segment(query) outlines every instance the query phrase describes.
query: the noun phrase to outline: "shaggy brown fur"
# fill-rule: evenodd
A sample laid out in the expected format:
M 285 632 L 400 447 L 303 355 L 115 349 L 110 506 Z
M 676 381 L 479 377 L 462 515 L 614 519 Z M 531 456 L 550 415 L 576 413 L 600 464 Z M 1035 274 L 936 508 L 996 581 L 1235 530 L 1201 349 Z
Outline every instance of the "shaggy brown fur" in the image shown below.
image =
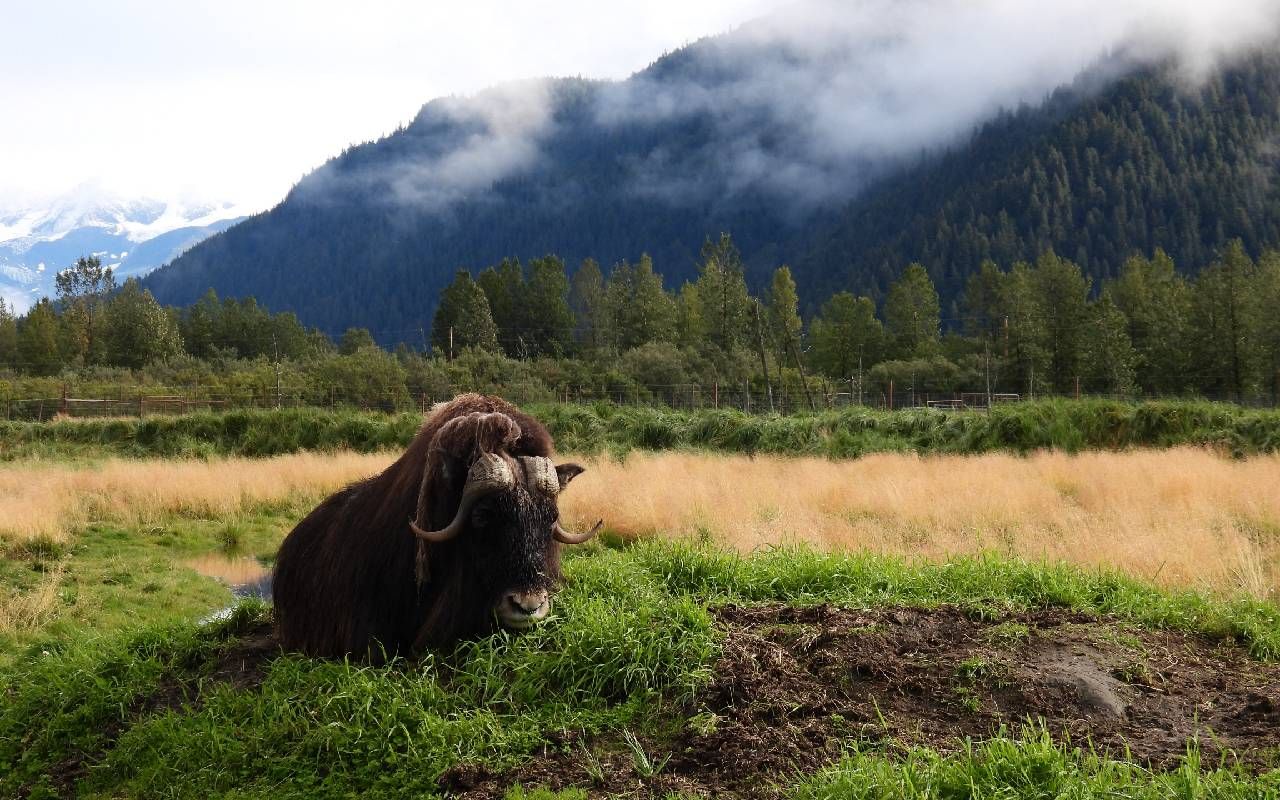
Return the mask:
M 552 588 L 559 580 L 559 546 L 549 531 L 556 518 L 555 498 L 535 497 L 522 487 L 490 499 L 473 514 L 467 530 L 453 540 L 427 546 L 426 580 L 419 584 L 414 575 L 419 542 L 407 525 L 418 509 L 420 488 L 427 522 L 436 529 L 446 526 L 458 509 L 469 466 L 480 452 L 493 452 L 497 446 L 512 456 L 552 456 L 552 438 L 541 423 L 500 398 L 468 394 L 433 409 L 406 452 L 381 474 L 345 488 L 324 501 L 295 527 L 280 546 L 272 581 L 277 632 L 284 647 L 323 658 L 351 655 L 379 660 L 396 654 L 408 655 L 486 632 L 493 627 L 493 609 L 505 592 Z M 502 412 L 520 428 L 513 442 L 499 442 L 517 432 L 483 424 L 449 423 L 476 412 Z

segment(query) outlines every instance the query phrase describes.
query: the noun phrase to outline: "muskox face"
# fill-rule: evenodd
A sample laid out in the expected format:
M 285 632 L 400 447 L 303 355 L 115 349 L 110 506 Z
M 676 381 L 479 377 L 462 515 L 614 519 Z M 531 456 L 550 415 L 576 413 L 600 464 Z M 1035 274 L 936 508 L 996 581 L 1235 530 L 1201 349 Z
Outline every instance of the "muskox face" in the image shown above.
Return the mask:
M 470 465 L 453 520 L 440 530 L 425 530 L 419 521 L 426 504 L 420 503 L 420 514 L 409 523 L 414 533 L 428 544 L 450 542 L 456 550 L 455 568 L 448 579 L 466 582 L 466 595 L 483 598 L 486 613 L 508 629 L 526 629 L 547 616 L 550 610 L 551 593 L 559 579 L 558 543 L 577 544 L 594 536 L 603 524 L 599 522 L 583 535 L 570 534 L 560 523 L 557 502 L 560 493 L 584 468 L 575 464 L 554 465 L 548 457 L 514 456 L 505 451 L 480 453 Z
M 562 540 L 557 501 L 559 493 L 583 468 L 575 464 L 565 464 L 553 467 L 554 485 L 539 474 L 550 466 L 546 459 L 523 458 L 517 461 L 521 474 L 510 489 L 495 492 L 479 499 L 471 510 L 465 535 L 472 538 L 480 557 L 488 559 L 488 565 L 477 572 L 498 622 L 507 629 L 522 630 L 530 627 L 547 616 L 551 608 L 551 596 L 559 579 L 558 542 Z

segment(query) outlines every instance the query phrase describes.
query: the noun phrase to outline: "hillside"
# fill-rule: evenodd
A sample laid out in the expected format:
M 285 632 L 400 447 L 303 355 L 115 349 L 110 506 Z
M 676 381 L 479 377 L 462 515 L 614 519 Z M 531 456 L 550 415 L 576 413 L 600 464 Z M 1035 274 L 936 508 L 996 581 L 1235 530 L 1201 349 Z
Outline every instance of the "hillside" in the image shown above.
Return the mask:
M 295 311 L 305 323 L 335 331 L 355 324 L 372 328 L 382 341 L 421 340 L 441 290 L 458 267 L 480 268 L 512 254 L 526 260 L 554 251 L 572 265 L 588 255 L 607 265 L 648 251 L 671 287 L 694 275 L 700 243 L 723 230 L 732 232 L 755 286 L 779 263 L 792 262 L 804 304 L 811 310 L 834 291 L 849 288 L 878 296 L 909 261 L 921 260 L 936 280 L 946 310 L 984 257 L 1007 263 L 1051 248 L 1078 261 L 1092 277 L 1112 276 L 1129 253 L 1164 247 L 1184 269 L 1202 267 L 1227 240 L 1240 236 L 1251 251 L 1280 244 L 1280 199 L 1272 182 L 1280 128 L 1280 57 L 1249 56 L 1194 87 L 1186 85 L 1176 63 L 1135 67 L 1116 56 L 1037 104 L 1002 113 L 945 150 L 876 158 L 854 147 L 834 158 L 807 144 L 804 118 L 788 119 L 770 102 L 751 103 L 743 81 L 790 56 L 772 51 L 724 57 L 722 39 L 708 39 L 667 56 L 623 83 L 563 79 L 502 86 L 473 98 L 433 100 L 407 127 L 380 141 L 352 148 L 306 177 L 281 205 L 199 245 L 147 279 L 162 303 L 190 304 L 211 286 L 224 296 L 252 295 L 269 308 Z M 740 102 L 706 102 L 705 97 L 749 98 Z
M 1093 278 L 1114 278 L 1128 255 L 1164 249 L 1182 269 L 1197 269 L 1209 263 L 1227 242 L 1238 237 L 1253 254 L 1280 242 L 1280 189 L 1275 180 L 1280 161 L 1280 57 L 1273 53 L 1241 60 L 1195 88 L 1184 84 L 1174 64 L 1142 68 L 1100 91 L 1088 79 L 1054 93 L 1042 107 L 1002 114 L 976 131 L 970 143 L 933 162 L 899 173 L 847 206 L 836 221 L 812 236 L 809 251 L 796 268 L 819 298 L 847 288 L 879 295 L 911 260 L 925 264 L 944 299 L 958 297 L 967 276 L 987 257 L 1002 265 L 1031 260 L 1050 249 L 1077 262 Z

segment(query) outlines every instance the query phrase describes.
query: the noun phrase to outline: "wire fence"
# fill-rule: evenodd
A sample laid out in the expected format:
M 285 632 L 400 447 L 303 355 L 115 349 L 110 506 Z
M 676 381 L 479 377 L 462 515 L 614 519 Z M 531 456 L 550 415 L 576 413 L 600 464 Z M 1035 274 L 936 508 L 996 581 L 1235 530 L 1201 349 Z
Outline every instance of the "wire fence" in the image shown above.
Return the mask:
M 664 384 L 612 389 L 606 386 L 579 385 L 550 390 L 543 384 L 451 388 L 447 391 L 411 391 L 402 387 L 384 392 L 356 386 L 298 387 L 230 392 L 210 392 L 194 387 L 188 389 L 123 387 L 86 393 L 66 386 L 58 397 L 0 399 L 4 420 L 44 422 L 57 418 L 136 418 L 238 409 L 339 408 L 389 413 L 413 411 L 424 413 L 438 402 L 447 400 L 461 392 L 474 390 L 496 393 L 519 405 L 548 402 L 589 403 L 604 401 L 619 405 L 659 407 L 681 410 L 730 409 L 759 414 L 783 414 L 852 407 L 886 410 L 926 408 L 950 412 L 985 412 L 994 406 L 1055 397 L 1133 401 L 1147 399 L 1212 400 L 1257 407 L 1272 407 L 1275 401 L 1266 397 L 1243 399 L 1232 396 L 1137 397 L 1130 395 L 1073 392 L 1029 395 L 1005 392 L 967 391 L 921 387 L 896 388 L 891 381 L 887 387 L 862 391 L 856 385 L 817 381 L 805 389 L 785 386 L 765 388 L 746 383 L 736 385 Z

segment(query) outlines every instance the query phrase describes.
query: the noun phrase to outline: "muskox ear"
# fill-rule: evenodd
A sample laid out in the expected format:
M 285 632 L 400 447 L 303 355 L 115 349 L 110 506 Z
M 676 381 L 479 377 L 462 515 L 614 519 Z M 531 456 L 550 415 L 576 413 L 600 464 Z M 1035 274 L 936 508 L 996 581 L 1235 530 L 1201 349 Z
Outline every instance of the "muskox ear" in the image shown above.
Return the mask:
M 561 464 L 556 466 L 556 471 L 560 490 L 563 491 L 573 478 L 585 471 L 585 467 L 574 463 Z

